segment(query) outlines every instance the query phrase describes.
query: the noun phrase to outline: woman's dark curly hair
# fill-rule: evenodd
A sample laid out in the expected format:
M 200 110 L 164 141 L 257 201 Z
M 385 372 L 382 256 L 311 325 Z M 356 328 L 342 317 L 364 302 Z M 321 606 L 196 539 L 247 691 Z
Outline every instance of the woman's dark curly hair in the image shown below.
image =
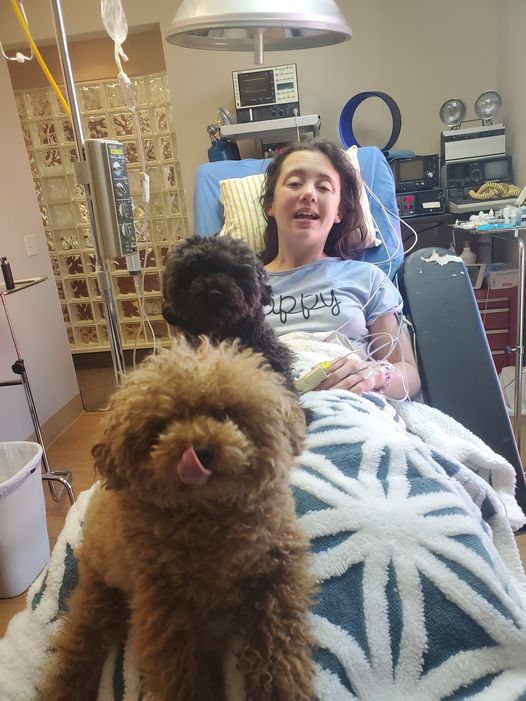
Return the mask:
M 326 240 L 324 251 L 328 256 L 334 257 L 349 258 L 363 249 L 363 243 L 366 233 L 363 213 L 359 198 L 360 193 L 358 176 L 342 148 L 329 141 L 322 139 L 295 142 L 286 147 L 269 165 L 266 173 L 261 202 L 267 224 L 264 234 L 264 248 L 260 255 L 264 265 L 275 259 L 278 253 L 278 233 L 275 219 L 267 213 L 273 202 L 276 184 L 284 161 L 291 153 L 302 151 L 319 152 L 328 158 L 340 177 L 341 191 L 340 207 L 341 221 L 333 225 Z

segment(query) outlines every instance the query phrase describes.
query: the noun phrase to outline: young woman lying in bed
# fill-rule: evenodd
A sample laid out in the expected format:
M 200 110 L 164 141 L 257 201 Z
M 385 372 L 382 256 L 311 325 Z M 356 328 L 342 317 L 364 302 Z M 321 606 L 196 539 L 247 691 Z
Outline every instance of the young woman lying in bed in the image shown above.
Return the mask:
M 358 393 L 377 391 L 396 399 L 414 397 L 420 389 L 420 381 L 410 339 L 398 320 L 402 302 L 399 292 L 378 266 L 363 261 L 351 259 L 356 230 L 365 233 L 362 211 L 360 206 L 358 177 L 342 149 L 326 140 L 296 142 L 283 151 L 268 167 L 262 200 L 267 225 L 264 237 L 265 245 L 262 256 L 273 292 L 273 301 L 266 318 L 279 336 L 303 331 L 323 340 L 342 343 L 341 354 L 327 368 L 327 376 L 315 389 L 345 389 Z

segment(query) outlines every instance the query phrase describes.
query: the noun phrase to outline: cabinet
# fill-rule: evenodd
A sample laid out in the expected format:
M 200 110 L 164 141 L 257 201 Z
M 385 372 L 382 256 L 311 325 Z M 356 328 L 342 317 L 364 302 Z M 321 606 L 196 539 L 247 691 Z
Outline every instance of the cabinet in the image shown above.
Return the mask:
M 503 367 L 515 365 L 515 352 L 506 352 L 506 348 L 514 348 L 516 341 L 517 306 L 517 287 L 498 289 L 481 288 L 474 291 L 481 317 L 497 372 L 501 371 Z

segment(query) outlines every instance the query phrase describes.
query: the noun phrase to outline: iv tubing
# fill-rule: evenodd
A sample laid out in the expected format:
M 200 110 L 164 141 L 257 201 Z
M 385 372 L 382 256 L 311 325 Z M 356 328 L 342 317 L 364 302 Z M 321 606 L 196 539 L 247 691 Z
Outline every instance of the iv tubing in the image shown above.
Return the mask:
M 30 56 L 26 56 L 20 52 L 16 52 L 15 56 L 11 57 L 6 54 L 0 40 L 0 50 L 3 56 L 7 60 L 12 61 L 23 62 L 32 60 L 34 57 L 34 53 L 31 49 Z M 23 16 L 25 22 L 27 25 L 27 17 L 21 0 L 18 0 L 21 12 Z
M 56 94 L 62 106 L 67 114 L 70 114 L 70 108 L 61 91 L 50 72 L 33 39 L 28 26 L 18 6 L 17 0 L 10 0 L 12 8 L 25 35 L 45 75 Z

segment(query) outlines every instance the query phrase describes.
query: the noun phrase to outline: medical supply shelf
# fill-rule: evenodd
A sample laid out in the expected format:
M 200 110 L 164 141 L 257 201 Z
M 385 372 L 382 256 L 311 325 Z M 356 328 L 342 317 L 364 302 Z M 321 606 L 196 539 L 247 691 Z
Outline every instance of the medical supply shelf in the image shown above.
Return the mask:
M 310 133 L 315 136 L 319 136 L 319 130 L 321 122 L 319 115 L 299 115 L 299 116 L 227 125 L 222 125 L 220 129 L 222 137 L 228 138 L 236 141 L 246 139 L 258 139 L 266 143 L 273 141 L 283 142 L 296 140 L 298 130 L 301 136 Z
M 73 167 L 76 155 L 72 126 L 51 88 L 19 91 L 15 93 L 21 125 L 47 241 L 71 352 L 77 353 L 109 350 L 109 344 L 98 285 L 87 210 L 83 190 L 75 182 Z M 77 91 L 85 136 L 92 138 L 114 138 L 124 144 L 128 165 L 131 194 L 135 197 L 134 216 L 141 259 L 148 252 L 145 280 L 145 306 L 158 340 L 169 342 L 169 328 L 161 316 L 160 280 L 166 255 L 173 244 L 187 235 L 188 227 L 182 180 L 171 113 L 171 103 L 166 74 L 162 73 L 132 77 L 151 188 L 150 206 L 147 211 L 139 200 L 141 190 L 138 153 L 131 113 L 127 110 L 117 79 L 77 83 Z M 140 309 L 133 281 L 127 273 L 124 258 L 108 261 L 117 305 L 118 323 L 124 349 L 134 347 L 136 335 L 141 328 Z M 152 347 L 151 334 L 145 341 L 142 335 L 136 347 Z
M 522 236 L 526 229 L 526 225 L 511 225 L 505 228 L 499 227 L 474 230 L 465 228 L 461 225 L 454 224 L 452 229 L 475 236 L 484 235 L 505 240 L 513 240 L 517 244 L 518 254 L 518 280 L 516 314 L 516 327 L 515 344 L 511 349 L 515 354 L 515 381 L 513 414 L 512 421 L 517 447 L 520 453 L 520 435 L 522 392 L 522 370 L 524 363 L 524 313 L 526 270 L 525 244 Z

